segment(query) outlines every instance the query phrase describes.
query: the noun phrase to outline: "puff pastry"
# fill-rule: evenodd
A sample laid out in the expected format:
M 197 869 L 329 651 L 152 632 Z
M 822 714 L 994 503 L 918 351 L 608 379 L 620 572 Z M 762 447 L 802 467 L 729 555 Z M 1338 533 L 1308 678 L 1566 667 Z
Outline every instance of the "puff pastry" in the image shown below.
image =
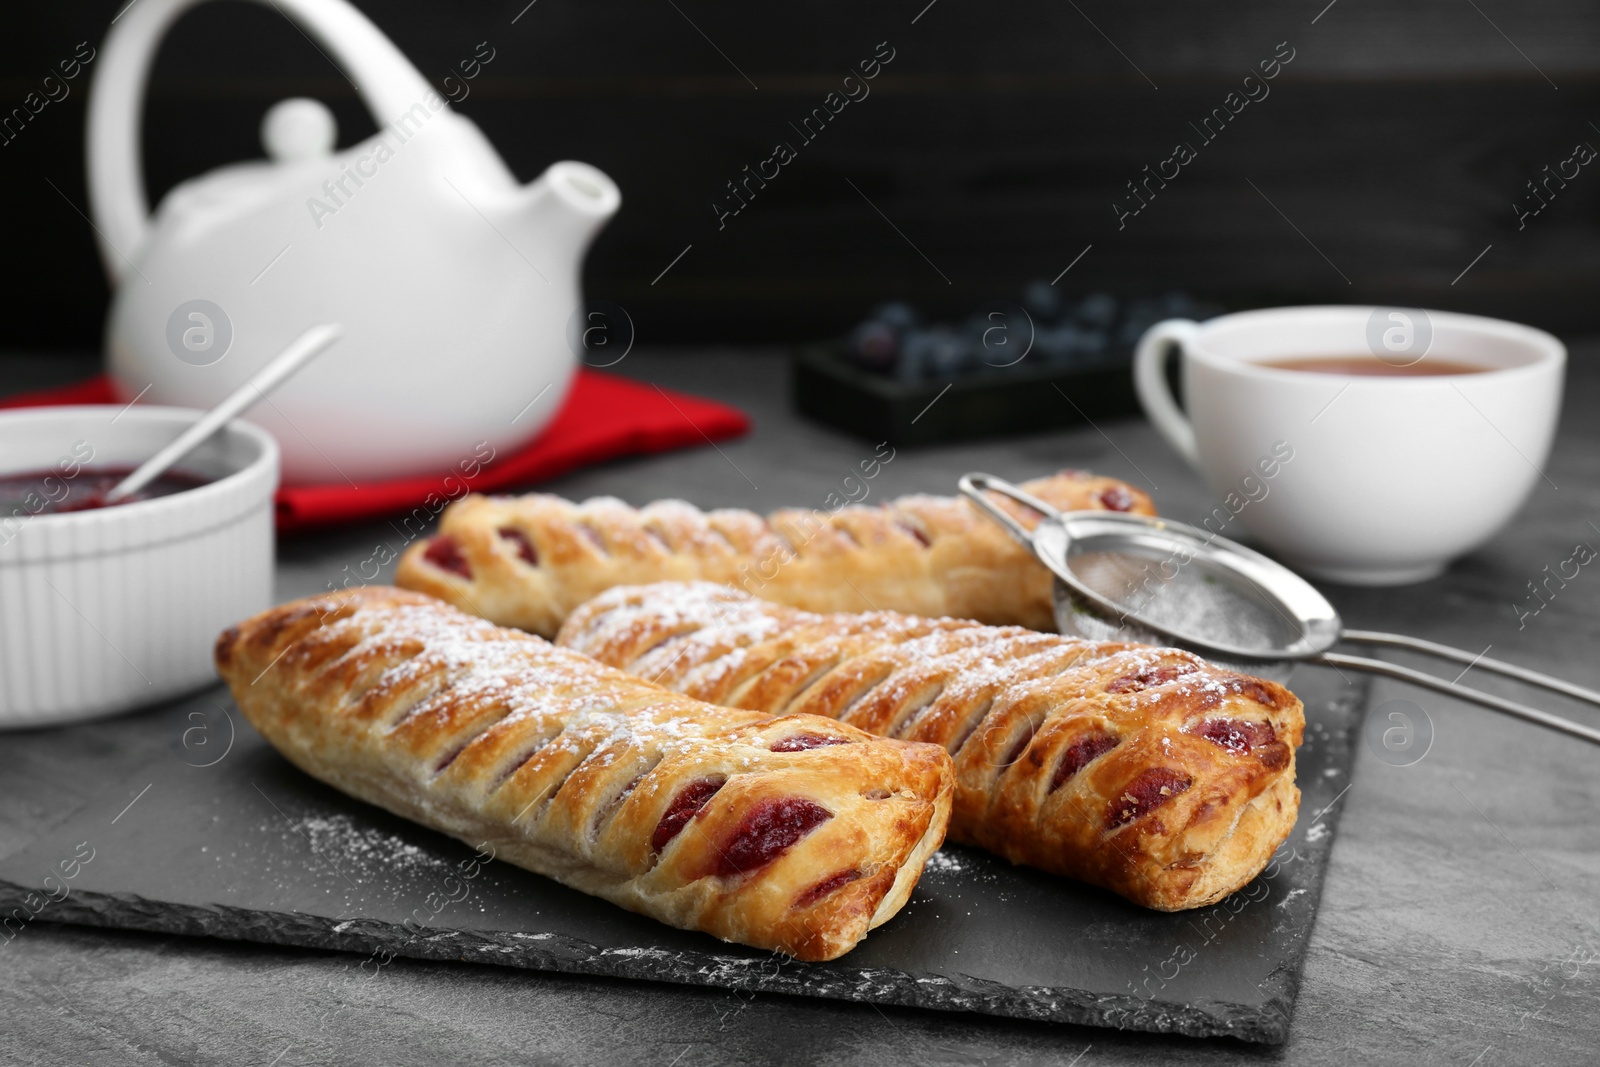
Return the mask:
M 801 715 L 777 717 L 708 705 L 641 681 L 528 634 L 496 627 L 423 595 L 392 589 L 370 588 L 277 606 L 220 635 L 215 660 L 245 717 L 293 763 L 338 789 L 471 843 L 490 842 L 498 857 L 664 922 L 811 961 L 839 957 L 902 907 L 945 831 L 953 791 L 949 757 L 936 746 L 887 741 L 831 720 Z
M 408 549 L 398 567 L 397 584 L 433 595 L 495 622 L 552 637 L 570 612 L 594 595 L 613 586 L 668 580 L 708 580 L 734 586 L 769 600 L 819 612 L 888 610 L 1053 630 L 1050 574 L 1001 529 L 963 498 L 906 496 L 882 506 L 825 510 L 785 509 L 766 517 L 740 510 L 702 511 L 680 500 L 658 501 L 638 510 L 610 497 L 577 504 L 546 494 L 518 497 L 467 496 L 444 510 L 437 535 Z M 1105 509 L 1155 514 L 1146 494 L 1112 479 L 1069 470 L 1024 484 L 1023 489 L 1063 510 Z M 994 500 L 1031 527 L 1039 514 L 997 496 Z
M 1277 683 L 1224 670 L 1182 650 L 1090 641 L 952 619 L 929 619 L 897 614 L 820 615 L 758 600 L 732 589 L 707 583 L 664 583 L 608 591 L 572 614 L 559 643 L 698 699 L 773 714 L 820 714 L 885 736 L 940 744 L 954 756 L 957 788 L 950 837 L 989 849 L 1011 860 L 1102 886 L 1146 907 L 1167 911 L 1205 906 L 1244 886 L 1265 867 L 1294 824 L 1300 796 L 1293 779 L 1304 723 L 1301 701 Z

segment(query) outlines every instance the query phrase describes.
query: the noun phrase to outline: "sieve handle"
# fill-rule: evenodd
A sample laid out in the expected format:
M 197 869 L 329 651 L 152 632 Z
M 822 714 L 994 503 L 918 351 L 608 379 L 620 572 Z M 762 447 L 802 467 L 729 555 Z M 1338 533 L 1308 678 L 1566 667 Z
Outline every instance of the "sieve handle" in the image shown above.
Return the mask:
M 1357 670 L 1403 681 L 1507 714 L 1600 745 L 1600 730 L 1512 701 L 1433 676 L 1410 668 L 1375 659 L 1332 653 L 1324 653 L 1305 662 L 1341 668 Z
M 958 484 L 961 492 L 991 518 L 997 522 L 1016 540 L 1031 551 L 1035 549 L 1032 531 L 987 497 L 986 492 L 995 492 L 1039 512 L 1047 518 L 1059 517 L 1059 511 L 1013 484 L 990 475 L 978 472 L 971 472 L 961 477 Z
M 1397 648 L 1433 656 L 1511 678 L 1595 705 L 1600 706 L 1600 693 L 1553 677 L 1508 663 L 1433 642 L 1404 635 L 1379 632 L 1351 630 L 1341 633 L 1341 639 L 1350 642 Z

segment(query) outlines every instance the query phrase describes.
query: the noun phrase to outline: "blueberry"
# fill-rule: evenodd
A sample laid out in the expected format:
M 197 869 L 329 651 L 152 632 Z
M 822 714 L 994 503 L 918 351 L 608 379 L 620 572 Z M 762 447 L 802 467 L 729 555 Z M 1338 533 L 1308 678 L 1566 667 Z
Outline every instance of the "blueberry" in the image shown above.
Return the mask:
M 919 328 L 922 324 L 921 315 L 907 303 L 896 301 L 883 304 L 874 310 L 870 321 L 882 323 L 898 333 L 902 333 Z
M 1119 307 L 1116 298 L 1106 293 L 1095 293 L 1085 298 L 1079 305 L 1076 312 L 1076 317 L 1079 323 L 1090 328 L 1104 330 L 1110 328 L 1117 319 Z
M 967 317 L 962 324 L 961 333 L 981 345 L 983 336 L 990 327 L 998 324 L 1005 325 L 1000 319 L 992 321 L 985 312 L 975 312 Z
M 874 320 L 860 324 L 851 332 L 846 345 L 846 352 L 857 364 L 873 371 L 885 372 L 893 367 L 900 349 L 900 339 L 894 330 L 883 322 Z
M 1041 280 L 1035 280 L 1027 285 L 1024 291 L 1023 303 L 1027 310 L 1040 320 L 1046 322 L 1054 321 L 1061 313 L 1063 301 L 1060 290 L 1049 283 Z
M 1001 369 L 1019 364 L 1030 351 L 1039 326 L 1035 316 L 1022 306 L 1007 302 L 994 302 L 986 305 L 967 319 L 963 328 L 963 335 L 969 339 L 974 358 L 989 368 Z
M 1077 327 L 1069 323 L 1060 326 L 1042 327 L 1036 331 L 1033 348 L 1029 358 L 1036 357 L 1043 362 L 1053 366 L 1063 367 L 1072 365 L 1078 359 L 1079 331 Z
M 1109 332 L 1102 330 L 1079 330 L 1077 350 L 1082 355 L 1096 359 L 1106 352 L 1110 344 Z
M 1137 299 L 1129 302 L 1125 317 L 1117 333 L 1118 342 L 1124 347 L 1132 347 L 1148 328 L 1164 318 L 1172 316 L 1164 314 L 1164 302 L 1150 299 Z
M 967 339 L 956 334 L 947 326 L 936 326 L 930 331 L 929 368 L 935 378 L 951 378 L 960 374 L 968 367 L 978 362 L 974 347 Z
M 919 384 L 925 379 L 932 357 L 932 350 L 936 342 L 931 333 L 920 329 L 913 329 L 902 337 L 900 354 L 896 367 L 896 379 L 905 384 Z
M 1159 302 L 1161 318 L 1195 318 L 1200 309 L 1198 304 L 1189 294 L 1179 291 L 1173 291 L 1162 297 Z

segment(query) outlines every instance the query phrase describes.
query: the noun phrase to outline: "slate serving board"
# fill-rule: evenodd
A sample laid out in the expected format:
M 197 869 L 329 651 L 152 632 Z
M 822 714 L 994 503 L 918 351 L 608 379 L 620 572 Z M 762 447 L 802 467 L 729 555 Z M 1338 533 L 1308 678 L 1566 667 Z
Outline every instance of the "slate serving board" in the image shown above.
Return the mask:
M 1298 758 L 1302 805 L 1298 826 L 1265 876 L 1217 906 L 1174 916 L 1145 911 L 1105 892 L 1005 863 L 978 851 L 949 845 L 932 859 L 908 907 L 840 961 L 811 965 L 667 927 L 501 862 L 479 861 L 470 847 L 337 793 L 297 771 L 259 739 L 219 688 L 150 715 L 151 728 L 169 732 L 172 741 L 88 805 L 0 864 L 0 951 L 32 921 L 58 921 L 344 950 L 365 955 L 360 969 L 375 978 L 397 956 L 465 960 L 541 969 L 795 994 L 1269 1043 L 1286 1039 L 1300 972 L 1364 709 L 1366 690 L 1327 671 L 1301 669 L 1291 683 L 1307 705 L 1308 731 Z

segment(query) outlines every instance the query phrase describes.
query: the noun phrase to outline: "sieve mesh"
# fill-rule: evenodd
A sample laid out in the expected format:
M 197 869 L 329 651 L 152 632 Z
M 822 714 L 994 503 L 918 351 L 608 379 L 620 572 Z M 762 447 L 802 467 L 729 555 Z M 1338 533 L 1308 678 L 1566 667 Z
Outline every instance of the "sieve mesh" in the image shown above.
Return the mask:
M 1242 575 L 1199 558 L 1182 560 L 1171 553 L 1159 554 L 1143 546 L 1120 543 L 1114 547 L 1090 541 L 1073 543 L 1068 549 L 1067 566 L 1083 584 L 1119 606 L 1123 613 L 1138 615 L 1158 628 L 1154 631 L 1124 617 L 1105 617 L 1081 604 L 1072 605 L 1071 621 L 1077 633 L 1095 638 L 1170 644 L 1186 641 L 1221 643 L 1269 656 L 1287 648 L 1301 636 L 1301 626 Z

